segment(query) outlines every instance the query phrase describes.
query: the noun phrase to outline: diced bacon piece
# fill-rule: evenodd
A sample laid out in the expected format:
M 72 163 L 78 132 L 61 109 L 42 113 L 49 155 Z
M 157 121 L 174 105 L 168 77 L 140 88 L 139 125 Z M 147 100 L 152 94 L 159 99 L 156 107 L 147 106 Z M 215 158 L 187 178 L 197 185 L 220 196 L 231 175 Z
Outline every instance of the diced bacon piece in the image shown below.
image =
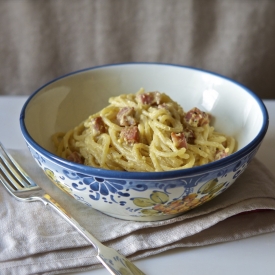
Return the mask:
M 119 123 L 120 126 L 126 126 L 135 125 L 136 123 L 136 121 L 134 117 L 134 108 L 132 107 L 122 107 L 117 114 L 117 119 Z
M 102 117 L 98 116 L 100 117 L 97 117 L 93 118 L 91 122 L 92 126 L 93 132 L 94 135 L 98 135 L 105 132 L 105 125 L 103 121 Z
M 190 129 L 187 129 L 187 127 L 184 131 L 185 136 L 187 143 L 192 144 L 194 144 L 195 138 L 196 138 L 195 135 L 194 131 Z
M 161 101 L 161 94 L 158 92 L 147 92 L 149 93 L 138 94 L 136 98 L 136 100 L 144 105 L 159 105 Z
M 123 128 L 120 135 L 123 140 L 127 143 L 131 144 L 136 143 L 139 141 L 139 131 L 137 126 L 131 126 Z
M 77 163 L 82 164 L 84 163 L 84 159 L 81 155 L 81 154 L 75 151 L 76 152 L 72 152 L 67 158 L 67 160 Z
M 227 148 L 223 150 L 217 150 L 215 157 L 215 160 L 219 160 L 228 156 L 228 153 L 229 149 Z
M 206 113 L 195 107 L 196 108 L 194 108 L 187 112 L 184 119 L 189 125 L 197 127 L 198 126 L 202 126 L 208 124 L 209 124 L 210 120 L 210 115 Z
M 187 142 L 185 136 L 186 135 L 182 132 L 180 133 L 176 133 L 172 132 L 171 134 L 171 138 L 173 142 L 177 148 L 186 148 L 187 150 Z

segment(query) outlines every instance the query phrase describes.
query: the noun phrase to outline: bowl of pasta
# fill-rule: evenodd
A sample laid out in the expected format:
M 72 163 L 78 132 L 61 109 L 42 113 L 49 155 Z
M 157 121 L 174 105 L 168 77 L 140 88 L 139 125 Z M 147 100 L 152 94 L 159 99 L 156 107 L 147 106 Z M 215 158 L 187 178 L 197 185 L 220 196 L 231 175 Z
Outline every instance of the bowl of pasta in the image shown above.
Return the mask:
M 32 156 L 51 181 L 73 198 L 108 215 L 121 219 L 141 221 L 154 221 L 167 219 L 180 215 L 213 199 L 231 186 L 245 169 L 256 153 L 266 133 L 268 126 L 268 114 L 262 101 L 251 91 L 235 81 L 214 73 L 194 68 L 170 64 L 142 63 L 106 65 L 85 69 L 62 76 L 46 84 L 33 93 L 24 104 L 20 116 L 21 131 Z

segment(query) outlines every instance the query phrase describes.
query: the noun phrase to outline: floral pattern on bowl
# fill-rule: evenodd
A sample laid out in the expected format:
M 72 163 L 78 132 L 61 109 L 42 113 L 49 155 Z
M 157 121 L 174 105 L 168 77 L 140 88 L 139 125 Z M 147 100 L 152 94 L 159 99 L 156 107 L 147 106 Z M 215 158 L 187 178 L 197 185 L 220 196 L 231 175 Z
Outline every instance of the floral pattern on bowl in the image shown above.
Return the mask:
M 241 175 L 256 152 L 257 148 L 239 160 L 222 169 L 217 169 L 202 174 L 163 180 L 125 180 L 113 178 L 104 178 L 77 173 L 54 163 L 44 157 L 32 148 L 28 146 L 33 157 L 51 181 L 68 194 L 83 203 L 113 217 L 117 217 L 122 219 L 146 221 L 167 219 L 176 216 L 192 209 L 214 198 L 223 192 Z

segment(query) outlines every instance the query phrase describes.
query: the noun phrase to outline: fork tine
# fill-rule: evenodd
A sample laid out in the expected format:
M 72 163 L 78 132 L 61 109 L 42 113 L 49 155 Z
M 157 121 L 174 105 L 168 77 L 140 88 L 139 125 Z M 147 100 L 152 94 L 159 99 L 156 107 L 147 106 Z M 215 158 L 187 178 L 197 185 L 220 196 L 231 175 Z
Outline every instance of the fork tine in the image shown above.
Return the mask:
M 0 162 L 0 182 L 6 187 L 9 192 L 13 195 L 13 192 L 17 190 L 19 190 L 17 189 L 21 187 L 19 186 L 18 188 L 18 185 L 14 182 L 15 183 L 8 184 L 8 182 L 12 182 L 9 179 L 9 177 L 6 177 L 5 172 L 3 169 L 3 167 L 1 163 Z M 2 170 L 3 173 L 1 173 Z M 13 179 L 12 183 L 14 181 Z
M 91 234 L 87 231 L 65 210 L 41 188 L 33 182 L 30 178 L 10 155 L 6 151 L 0 141 L 0 182 L 6 187 L 7 191 L 17 199 L 23 201 L 35 201 L 40 200 L 46 205 L 50 205 L 55 210 L 79 232 L 87 240 L 92 244 L 97 251 L 97 257 L 107 270 L 114 275 L 122 275 L 126 272 L 127 274 L 140 275 L 146 275 L 136 267 L 126 258 L 120 254 L 115 250 L 104 245 Z
M 0 157 L 3 163 L 0 167 L 5 174 L 7 178 L 11 181 L 16 189 L 20 189 L 33 186 L 37 186 L 35 182 L 24 172 L 20 166 L 6 150 L 0 141 Z M 14 174 L 14 178 L 8 175 L 12 174 L 13 176 Z M 11 171 L 12 172 L 8 173 L 7 169 Z

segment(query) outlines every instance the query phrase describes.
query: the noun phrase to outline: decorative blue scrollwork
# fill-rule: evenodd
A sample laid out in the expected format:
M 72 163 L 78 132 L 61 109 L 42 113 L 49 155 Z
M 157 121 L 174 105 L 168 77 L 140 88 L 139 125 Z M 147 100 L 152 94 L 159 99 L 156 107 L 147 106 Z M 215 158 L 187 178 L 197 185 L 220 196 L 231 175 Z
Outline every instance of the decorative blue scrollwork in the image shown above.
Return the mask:
M 92 207 L 92 205 L 90 203 L 86 202 L 84 198 L 79 196 L 75 194 L 72 195 L 76 198 L 75 199 L 81 202 L 90 207 Z
M 72 183 L 72 187 L 78 191 L 83 191 L 88 187 L 83 186 L 83 183 L 81 182 L 77 182 L 79 183 Z M 81 187 L 82 186 L 84 187 Z
M 68 178 L 68 179 L 75 180 L 80 178 L 78 174 L 73 172 L 71 172 L 67 170 L 63 170 L 63 172 L 64 176 Z
M 98 200 L 101 198 L 110 196 L 109 201 L 105 198 L 104 200 L 107 202 L 112 203 L 114 202 L 123 205 L 127 202 L 124 201 L 118 201 L 118 202 L 114 200 L 114 196 L 111 195 L 113 194 L 117 194 L 118 196 L 125 197 L 129 197 L 130 193 L 126 191 L 127 192 L 123 192 L 124 188 L 124 187 L 127 182 L 123 180 L 111 180 L 113 181 L 106 180 L 102 178 L 96 177 L 86 177 L 82 176 L 81 180 L 83 180 L 76 183 L 72 183 L 72 187 L 76 190 L 81 191 L 86 189 L 87 188 L 84 186 L 89 186 L 89 193 L 90 191 L 89 197 L 93 200 Z M 80 178 L 79 175 L 67 173 L 66 176 L 69 175 L 70 180 L 71 179 L 76 175 L 76 177 Z
M 100 199 L 100 194 L 98 193 L 94 194 L 96 195 L 91 195 L 90 193 L 89 197 L 93 200 L 97 200 L 96 201 Z
M 40 155 L 35 151 L 30 151 L 33 157 L 40 166 L 42 167 L 44 163 L 45 165 L 46 161 L 41 155 Z
M 235 179 L 241 175 L 243 173 L 247 166 L 247 163 L 244 163 L 240 168 L 239 166 L 239 170 L 237 170 L 233 177 L 233 179 Z
M 135 185 L 132 187 L 132 191 L 133 190 L 141 192 L 146 191 L 148 189 L 148 185 L 145 183 L 140 183 Z M 132 183 L 134 182 L 129 182 L 130 185 L 134 184 Z

